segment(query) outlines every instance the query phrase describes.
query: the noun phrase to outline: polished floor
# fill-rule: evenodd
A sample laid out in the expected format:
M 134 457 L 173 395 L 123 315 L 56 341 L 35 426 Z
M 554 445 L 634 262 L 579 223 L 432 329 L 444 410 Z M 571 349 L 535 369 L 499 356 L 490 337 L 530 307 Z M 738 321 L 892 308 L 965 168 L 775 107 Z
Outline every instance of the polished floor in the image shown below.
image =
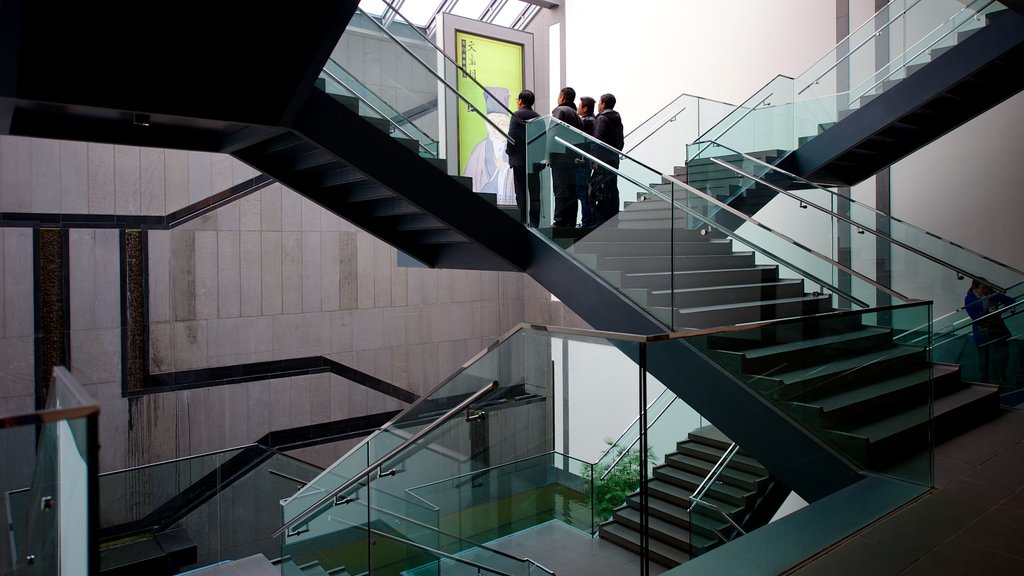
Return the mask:
M 798 576 L 955 576 L 981 574 L 987 576 L 1024 575 L 1024 411 L 1008 410 L 992 421 L 936 447 L 936 489 L 789 573 Z M 638 556 L 558 522 L 551 522 L 490 544 L 519 557 L 528 557 L 561 576 L 587 576 L 601 574 L 641 574 Z M 651 574 L 671 573 L 653 563 Z

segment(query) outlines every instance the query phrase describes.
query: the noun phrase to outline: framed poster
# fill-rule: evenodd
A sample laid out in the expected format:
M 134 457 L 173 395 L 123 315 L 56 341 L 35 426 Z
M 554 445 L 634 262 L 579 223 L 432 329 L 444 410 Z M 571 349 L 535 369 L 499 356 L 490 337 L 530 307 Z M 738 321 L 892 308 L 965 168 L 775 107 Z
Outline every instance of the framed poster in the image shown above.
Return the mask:
M 456 71 L 455 86 L 465 99 L 449 98 L 456 107 L 447 111 L 448 153 L 458 174 L 472 178 L 474 192 L 496 194 L 497 204 L 515 206 L 513 179 L 505 149 L 511 111 L 515 111 L 518 94 L 532 82 L 532 34 L 445 14 L 440 18 L 438 30 L 442 37 L 445 51 L 465 71 Z M 489 121 L 485 121 L 477 111 L 483 113 Z
M 459 173 L 472 178 L 474 192 L 495 193 L 499 204 L 516 204 L 511 173 L 505 149 L 510 120 L 509 111 L 515 109 L 515 98 L 523 88 L 523 47 L 518 44 L 458 31 L 455 35 L 460 64 L 465 71 L 458 74 L 458 89 L 472 104 L 460 103 L 458 118 Z M 490 123 L 483 120 L 471 107 L 485 113 Z

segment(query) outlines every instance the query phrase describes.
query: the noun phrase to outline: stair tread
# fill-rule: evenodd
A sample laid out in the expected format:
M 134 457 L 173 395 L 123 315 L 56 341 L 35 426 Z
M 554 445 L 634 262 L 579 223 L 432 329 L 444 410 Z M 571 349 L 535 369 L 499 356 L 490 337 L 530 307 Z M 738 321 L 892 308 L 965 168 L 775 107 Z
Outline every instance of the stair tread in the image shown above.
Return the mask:
M 764 378 L 773 379 L 788 383 L 862 369 L 869 364 L 885 360 L 894 360 L 901 357 L 910 356 L 921 352 L 921 348 L 905 346 L 895 346 L 891 348 L 845 358 L 823 365 L 808 367 L 791 371 L 762 376 L 757 374 L 754 378 Z
M 669 465 L 655 467 L 655 473 L 670 477 L 676 480 L 682 481 L 690 484 L 695 488 L 701 484 L 705 477 L 691 473 Z M 717 483 L 709 488 L 709 492 L 715 492 L 728 495 L 737 498 L 747 498 L 753 493 L 742 488 L 723 483 Z
M 735 309 L 754 306 L 773 305 L 787 303 L 793 303 L 814 300 L 829 297 L 825 295 L 816 296 L 810 295 L 803 296 L 761 301 L 751 301 L 735 303 L 705 306 L 689 308 L 680 308 L 679 311 L 687 313 L 727 309 Z
M 680 464 L 684 464 L 709 470 L 714 467 L 714 463 L 706 460 L 677 452 L 669 454 L 665 457 L 666 463 L 673 462 Z M 767 474 L 756 474 L 730 467 L 726 467 L 721 473 L 721 477 L 732 478 L 738 481 L 753 483 L 761 481 L 767 478 Z
M 651 551 L 680 564 L 690 559 L 690 555 L 683 551 L 659 541 L 656 539 L 650 539 L 649 546 Z M 613 535 L 630 542 L 637 546 L 640 546 L 640 537 L 639 533 L 619 524 L 613 523 L 601 525 L 602 532 L 607 531 Z
M 893 378 L 886 379 L 869 385 L 843 391 L 837 394 L 815 400 L 813 404 L 820 407 L 825 413 L 848 407 L 883 394 L 915 386 L 927 379 L 931 370 L 938 370 L 944 372 L 957 370 L 954 368 L 934 365 Z M 933 374 L 933 378 L 938 378 L 942 374 Z
M 890 333 L 891 330 L 883 328 L 873 328 L 869 327 L 855 332 L 846 332 L 822 337 L 805 339 L 768 346 L 755 348 L 744 351 L 744 356 L 748 358 L 756 358 L 769 356 L 780 353 L 818 347 L 885 333 Z
M 761 271 L 775 269 L 775 265 L 758 265 L 754 266 L 731 268 L 723 268 L 692 270 L 664 271 L 652 272 L 642 272 L 626 273 L 625 276 L 636 277 L 645 277 L 675 275 L 696 275 L 708 273 L 723 272 L 748 271 Z
M 790 285 L 802 283 L 802 280 L 794 279 L 781 279 L 775 281 L 744 284 L 739 284 L 685 288 L 679 288 L 672 290 L 650 290 L 651 295 L 675 293 L 688 293 L 705 292 L 711 290 L 748 289 L 755 287 L 764 287 Z
M 652 533 L 659 533 L 664 536 L 681 540 L 689 543 L 691 536 L 690 530 L 678 524 L 674 524 L 652 515 L 648 515 L 648 525 Z M 638 524 L 642 521 L 640 510 L 625 506 L 619 508 L 614 511 L 613 521 L 635 530 L 634 526 L 614 520 L 619 517 Z M 665 538 L 658 538 L 662 540 Z

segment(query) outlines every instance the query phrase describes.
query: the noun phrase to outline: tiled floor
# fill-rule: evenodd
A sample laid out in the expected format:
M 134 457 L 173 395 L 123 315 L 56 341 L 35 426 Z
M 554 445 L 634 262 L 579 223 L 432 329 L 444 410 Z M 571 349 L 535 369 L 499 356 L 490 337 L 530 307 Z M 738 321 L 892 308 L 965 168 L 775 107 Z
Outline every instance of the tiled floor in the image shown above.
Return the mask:
M 981 574 L 987 576 L 1024 575 L 1024 411 L 1006 411 L 998 418 L 936 447 L 936 490 L 868 528 L 793 572 L 797 576 L 953 576 Z M 529 557 L 562 576 L 640 573 L 638 557 L 610 543 L 602 541 L 558 522 L 551 522 L 490 544 L 495 547 L 520 557 Z M 666 570 L 653 563 L 651 574 L 661 574 Z
M 797 576 L 897 575 L 904 576 L 984 575 L 993 576 L 1024 574 L 1024 412 L 1015 410 L 1005 412 L 998 418 L 936 447 L 936 490 L 868 528 L 795 572 Z

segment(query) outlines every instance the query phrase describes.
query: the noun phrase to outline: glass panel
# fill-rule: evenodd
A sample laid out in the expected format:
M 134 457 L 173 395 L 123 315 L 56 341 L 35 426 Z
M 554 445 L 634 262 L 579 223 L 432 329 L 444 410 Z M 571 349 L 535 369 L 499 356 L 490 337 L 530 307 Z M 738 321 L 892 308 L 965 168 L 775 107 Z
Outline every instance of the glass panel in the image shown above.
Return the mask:
M 26 414 L 5 416 L 0 423 L 0 448 L 5 458 L 19 465 L 0 468 L 0 488 L 3 492 L 3 511 L 9 532 L 0 548 L 0 571 L 16 575 L 87 574 L 98 566 L 96 553 L 97 545 L 93 521 L 97 505 L 95 497 L 97 442 L 95 435 L 98 407 L 81 386 L 63 367 L 57 367 L 47 392 L 46 409 Z
M 733 172 L 709 163 L 705 193 L 656 171 L 547 116 L 528 124 L 528 163 L 541 188 L 541 211 L 539 232 L 564 248 L 575 260 L 598 275 L 647 312 L 674 329 L 701 328 L 823 312 L 836 308 L 862 308 L 903 300 L 867 277 L 842 267 L 831 255 L 832 249 L 815 251 L 723 205 L 736 188 L 715 172 Z M 573 223 L 576 204 L 575 186 L 577 165 L 589 163 L 592 168 L 591 187 L 609 187 L 611 200 L 618 196 L 617 213 L 594 229 L 555 225 Z M 550 220 L 556 197 L 563 214 L 561 222 Z M 692 180 L 699 178 L 696 172 L 687 176 Z
M 987 0 L 964 2 L 953 0 L 898 0 L 888 4 L 796 79 L 779 76 L 699 138 L 703 141 L 716 141 L 730 148 L 749 153 L 772 150 L 788 152 L 805 143 L 914 72 L 988 22 L 988 15 L 1004 9 L 1000 3 Z M 687 152 L 688 159 L 707 158 L 708 152 L 704 146 L 690 145 Z
M 320 76 L 318 86 L 426 158 L 447 158 L 446 153 L 439 144 L 445 134 L 444 115 L 461 114 L 471 117 L 480 124 L 480 132 L 502 149 L 499 157 L 504 158 L 504 146 L 507 141 L 513 94 L 519 88 L 485 88 L 478 83 L 473 75 L 462 73 L 453 61 L 424 36 L 421 30 L 404 19 L 404 14 L 388 11 L 392 18 L 385 21 L 358 10 Z M 499 192 L 498 203 L 507 204 L 514 203 L 509 182 L 507 195 Z M 476 191 L 484 191 L 485 182 L 474 182 Z M 436 164 L 439 169 L 447 169 L 450 162 Z
M 718 122 L 735 109 L 734 105 L 684 94 L 680 96 L 628 134 L 625 139 L 624 153 L 665 174 L 677 174 L 676 167 L 686 166 L 686 144 L 694 142 L 700 134 Z
M 316 469 L 307 464 L 259 446 L 242 448 L 105 474 L 101 478 L 102 507 L 101 532 L 107 569 L 120 564 L 118 558 L 132 555 L 132 551 L 151 545 L 156 535 L 173 529 L 195 544 L 196 565 L 202 566 L 261 553 L 268 558 L 280 557 L 280 541 L 270 536 L 280 525 L 279 502 L 313 479 Z
M 589 497 L 590 464 L 573 455 L 579 452 L 594 460 L 605 450 L 602 438 L 615 436 L 635 418 L 639 404 L 638 343 L 522 329 L 489 350 L 368 439 L 346 457 L 285 503 L 286 523 L 373 464 L 366 482 L 358 484 L 357 501 L 348 502 L 351 490 L 340 493 L 337 504 L 329 499 L 291 531 L 283 554 L 292 556 L 291 543 L 321 542 L 317 549 L 324 550 L 335 540 L 354 540 L 359 527 L 369 526 L 403 541 L 375 547 L 368 553 L 375 570 L 396 572 L 435 562 L 423 556 L 433 550 L 462 556 L 511 573 L 523 573 L 520 558 L 497 557 L 483 562 L 480 544 L 554 518 L 592 532 L 595 528 Z M 492 381 L 497 387 L 446 421 L 440 418 L 480 390 L 486 390 Z M 604 381 L 600 398 L 593 395 L 594 386 Z M 652 395 L 662 390 L 660 384 L 651 383 Z M 353 549 L 349 553 L 362 557 L 366 549 Z M 556 446 L 565 452 L 556 456 L 552 450 Z M 339 531 L 352 536 L 331 535 Z
M 933 456 L 930 420 L 934 382 L 938 395 L 940 380 L 947 391 L 966 385 L 957 380 L 955 370 L 932 365 L 929 352 L 930 314 L 928 303 L 901 305 L 874 311 L 840 313 L 829 318 L 808 318 L 778 321 L 761 326 L 686 337 L 648 344 L 651 354 L 672 355 L 672 346 L 690 345 L 787 417 L 792 424 L 863 470 L 923 487 L 932 485 Z M 689 505 L 693 536 L 691 554 L 696 555 L 742 535 L 734 524 L 742 523 L 756 494 L 740 487 L 752 481 L 764 489 L 770 481 L 766 473 L 757 473 L 749 457 L 740 452 L 716 481 L 711 483 L 698 504 L 691 495 Z M 773 461 L 768 469 L 781 470 L 800 463 Z M 700 473 L 689 481 L 695 487 Z
M 723 201 L 747 213 L 756 213 L 758 222 L 786 234 L 801 244 L 839 261 L 845 259 L 852 270 L 898 293 L 922 300 L 932 300 L 935 326 L 938 331 L 960 318 L 965 290 L 972 278 L 984 278 L 998 289 L 1024 283 L 1024 274 L 904 222 L 881 213 L 870 207 L 777 169 L 767 162 L 714 143 L 707 143 L 710 159 L 692 161 L 689 166 L 688 183 L 708 194 L 723 194 Z M 796 221 L 792 215 L 800 209 L 804 210 Z

